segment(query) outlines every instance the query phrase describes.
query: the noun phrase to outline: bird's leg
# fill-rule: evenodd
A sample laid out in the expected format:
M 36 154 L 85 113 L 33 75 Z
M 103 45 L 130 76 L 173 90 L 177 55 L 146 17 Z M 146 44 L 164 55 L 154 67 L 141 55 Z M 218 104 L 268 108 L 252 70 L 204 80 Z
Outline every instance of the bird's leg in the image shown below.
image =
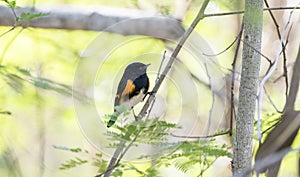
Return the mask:
M 152 91 L 150 92 L 148 92 L 144 95 L 143 100 L 144 102 L 144 98 L 145 99 L 147 95 L 154 95 L 154 97 L 156 92 Z
M 132 110 L 135 120 L 138 121 L 138 117 L 135 113 L 133 107 Z

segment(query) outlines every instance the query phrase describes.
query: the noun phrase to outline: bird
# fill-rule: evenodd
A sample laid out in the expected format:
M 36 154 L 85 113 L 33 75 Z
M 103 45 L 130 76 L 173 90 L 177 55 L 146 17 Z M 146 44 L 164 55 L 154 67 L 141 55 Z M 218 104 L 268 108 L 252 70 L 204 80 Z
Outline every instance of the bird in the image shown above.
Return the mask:
M 139 62 L 135 62 L 130 64 L 126 67 L 126 68 L 120 81 L 118 85 L 114 103 L 114 112 L 110 117 L 110 119 L 107 124 L 107 128 L 111 127 L 116 121 L 119 115 L 125 111 L 129 109 L 131 109 L 140 102 L 144 100 L 148 93 L 149 85 L 150 87 L 150 82 L 146 72 L 150 64 L 144 64 Z

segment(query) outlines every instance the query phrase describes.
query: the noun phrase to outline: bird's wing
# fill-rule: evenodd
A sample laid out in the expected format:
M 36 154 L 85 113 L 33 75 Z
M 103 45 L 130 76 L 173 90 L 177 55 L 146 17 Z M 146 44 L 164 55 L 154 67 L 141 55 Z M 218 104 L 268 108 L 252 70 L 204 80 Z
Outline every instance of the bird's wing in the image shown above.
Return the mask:
M 119 84 L 117 92 L 115 99 L 115 103 L 114 106 L 118 106 L 119 105 L 124 101 L 129 99 L 129 94 L 133 93 L 135 89 L 135 86 L 132 80 L 129 80 L 131 79 L 126 80 L 123 78 L 122 78 Z

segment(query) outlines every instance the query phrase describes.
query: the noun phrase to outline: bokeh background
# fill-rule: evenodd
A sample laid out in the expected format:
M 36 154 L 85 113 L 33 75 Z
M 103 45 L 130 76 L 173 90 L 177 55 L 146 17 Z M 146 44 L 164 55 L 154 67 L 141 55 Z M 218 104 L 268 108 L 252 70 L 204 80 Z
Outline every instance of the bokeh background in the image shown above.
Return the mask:
M 93 154 L 100 152 L 104 154 L 104 159 L 109 159 L 112 150 L 103 150 L 106 144 L 104 117 L 113 111 L 113 102 L 116 86 L 126 65 L 131 62 L 136 60 L 151 64 L 149 74 L 153 87 L 163 52 L 167 50 L 166 56 L 170 56 L 171 52 L 177 41 L 166 41 L 149 37 L 126 36 L 105 32 L 73 30 L 26 28 L 17 27 L 0 38 L 0 78 L 0 113 L 0 143 L 0 176 L 46 176 L 58 177 L 81 176 L 94 176 L 99 168 L 89 163 L 66 170 L 60 169 L 65 161 L 77 155 L 65 149 L 72 148 L 79 148 L 83 150 L 78 153 L 86 159 L 94 158 Z M 209 133 L 228 128 L 226 109 L 228 105 L 226 98 L 230 86 L 226 85 L 232 62 L 235 49 L 231 48 L 222 54 L 213 57 L 206 57 L 202 54 L 216 54 L 228 47 L 240 31 L 241 15 L 209 17 L 199 23 L 195 30 L 195 37 L 197 45 L 201 51 L 193 56 L 188 47 L 182 51 L 178 57 L 183 63 L 176 62 L 174 68 L 158 94 L 157 105 L 152 116 L 161 116 L 167 121 L 176 123 L 185 128 L 174 132 L 180 135 L 204 135 L 210 123 Z M 184 14 L 180 13 L 180 0 L 165 0 L 161 1 L 151 0 L 112 0 L 108 1 L 100 0 L 79 1 L 75 0 L 20 0 L 16 2 L 19 7 L 59 6 L 68 4 L 83 8 L 88 5 L 97 6 L 107 6 L 111 8 L 125 8 L 146 11 L 159 15 L 174 16 L 181 19 L 185 29 L 190 24 L 196 15 L 202 2 L 198 0 L 188 1 L 188 6 Z M 88 70 L 77 73 L 85 57 L 85 52 L 94 47 L 94 52 L 107 50 L 114 47 L 114 40 L 126 42 L 110 52 L 106 58 L 102 58 L 96 75 L 90 76 Z M 275 58 L 278 47 L 278 39 L 274 25 L 267 12 L 264 12 L 264 21 L 262 53 L 271 59 Z M 287 48 L 288 68 L 290 71 L 296 56 L 300 40 L 300 11 L 295 10 L 291 21 L 293 25 L 289 35 Z M 266 87 L 276 106 L 281 110 L 284 105 L 284 93 L 285 87 L 283 78 L 275 82 L 268 82 Z M 208 123 L 209 111 L 212 103 L 211 92 L 207 86 L 209 80 L 205 70 L 206 60 L 213 58 L 217 63 L 208 66 L 213 77 L 220 82 L 212 84 L 216 92 L 221 95 L 215 103 L 214 114 L 212 121 Z M 235 11 L 243 9 L 243 4 L 238 1 L 219 1 L 215 0 L 210 2 L 206 13 L 217 13 L 225 11 Z M 204 176 L 230 176 L 230 159 L 224 157 L 217 160 L 214 165 L 206 171 Z M 280 172 L 280 176 L 296 176 L 297 172 L 296 162 L 300 158 L 293 154 L 287 156 L 283 162 L 283 168 Z M 192 167 L 186 174 L 171 165 L 170 167 L 160 169 L 160 176 L 195 176 L 198 172 L 198 168 Z M 78 116 L 78 110 L 76 106 L 90 101 L 94 102 L 99 117 L 95 118 L 88 114 Z M 287 21 L 290 10 L 274 12 L 281 30 Z M 263 107 L 263 116 L 268 119 L 276 112 L 270 103 L 265 99 Z M 271 6 L 296 6 L 298 0 L 282 0 L 284 1 L 269 2 Z M 265 73 L 269 63 L 262 58 L 261 76 Z M 276 80 L 283 72 L 280 66 L 271 79 Z M 230 144 L 232 139 L 228 137 L 222 137 L 217 140 Z M 239 55 L 237 63 L 237 86 L 241 63 Z M 0 35 L 11 28 L 1 26 Z M 293 146 L 299 148 L 299 135 Z M 189 78 L 191 73 L 197 77 L 198 81 Z M 298 97 L 296 110 L 300 108 L 300 101 Z M 147 166 L 147 162 L 143 163 L 139 162 L 140 167 Z M 0 5 L 4 6 L 6 2 L 0 1 Z M 40 80 L 32 80 L 32 78 L 43 78 Z M 76 92 L 72 95 L 73 85 Z M 169 140 L 176 141 L 175 137 Z M 9 116 L 5 111 L 11 112 Z M 138 105 L 136 110 L 142 107 Z

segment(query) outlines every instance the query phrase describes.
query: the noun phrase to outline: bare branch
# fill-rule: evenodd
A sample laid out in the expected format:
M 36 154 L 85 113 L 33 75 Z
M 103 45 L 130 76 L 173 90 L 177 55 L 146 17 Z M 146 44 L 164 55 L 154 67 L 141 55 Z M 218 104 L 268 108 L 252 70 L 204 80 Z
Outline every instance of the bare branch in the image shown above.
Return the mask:
M 272 61 L 266 56 L 261 52 L 256 49 L 256 48 L 252 46 L 248 43 L 246 42 L 242 39 L 241 40 L 243 43 L 244 44 L 251 48 L 253 50 L 258 53 L 270 63 L 270 65 L 272 65 Z
M 274 71 L 276 70 L 278 62 L 280 58 L 281 53 L 283 49 L 283 42 L 285 35 L 286 31 L 288 30 L 288 26 L 290 22 L 292 15 L 294 11 L 291 11 L 289 18 L 282 32 L 280 43 L 275 60 L 273 64 L 269 70 L 263 78 L 260 83 L 258 95 L 257 102 L 258 111 L 257 126 L 257 134 L 259 142 L 260 144 L 261 142 L 261 135 L 262 137 L 261 130 L 261 118 L 262 100 L 262 94 L 264 89 L 264 85 L 266 81 L 270 78 Z
M 166 51 L 165 49 L 163 56 L 163 57 L 158 70 L 157 75 L 155 82 L 157 82 L 159 78 L 162 66 L 165 60 L 166 56 Z
M 242 10 L 239 10 L 241 11 L 226 12 L 220 13 L 209 14 L 205 14 L 204 17 L 208 17 L 221 16 L 234 15 L 238 14 L 242 14 L 246 11 Z M 273 7 L 271 8 L 264 8 L 263 11 L 276 10 L 287 10 L 300 9 L 300 7 Z
M 231 48 L 235 43 L 236 41 L 240 40 L 241 36 L 243 30 L 241 29 L 239 33 L 231 44 L 222 51 L 216 54 L 207 54 L 203 53 L 203 55 L 210 57 L 213 56 L 217 56 L 225 52 Z
M 300 111 L 294 111 L 295 102 L 298 93 L 300 76 L 300 47 L 299 45 L 298 54 L 294 65 L 292 78 L 290 86 L 289 92 L 285 106 L 283 116 L 272 131 L 268 135 L 263 143 L 259 148 L 257 152 L 255 158 L 256 163 L 261 159 L 263 159 L 268 156 L 278 152 L 288 147 L 290 147 L 294 140 L 300 127 Z M 273 165 L 262 169 L 256 170 L 259 172 L 263 172 L 267 169 L 269 169 L 269 173 L 275 174 L 272 176 L 277 176 L 278 171 L 276 171 L 280 166 L 281 158 Z M 274 168 L 275 165 L 278 168 Z M 255 165 L 258 166 L 260 165 Z
M 4 48 L 4 49 L 0 57 L 0 65 L 1 65 L 3 61 L 6 54 L 6 53 L 17 37 L 18 36 L 20 35 L 23 30 L 23 28 L 19 30 L 15 35 L 7 44 Z M 6 34 L 14 29 L 14 27 L 12 28 L 1 35 L 2 37 L 5 33 Z
M 281 43 L 283 50 L 282 49 L 283 57 L 283 65 L 284 75 L 283 75 L 285 79 L 286 85 L 286 90 L 285 93 L 287 98 L 288 90 L 288 81 L 287 64 L 287 59 L 285 50 L 285 46 L 284 42 Z M 279 40 L 281 40 L 282 37 L 281 36 L 278 23 L 272 11 L 269 9 L 268 11 L 274 24 L 276 28 L 277 35 Z M 266 7 L 269 8 L 269 4 L 268 4 L 267 0 L 264 0 Z
M 23 13 L 49 13 L 49 15 L 37 18 L 32 20 L 26 24 L 17 24 L 17 26 L 43 28 L 50 28 L 72 30 L 81 30 L 104 31 L 125 35 L 135 35 L 156 36 L 165 39 L 178 39 L 183 34 L 184 30 L 181 24 L 181 21 L 171 17 L 164 17 L 160 15 L 154 14 L 139 10 L 119 8 L 111 8 L 100 6 L 87 6 L 83 7 L 77 6 L 64 5 L 57 8 L 41 7 L 33 9 L 28 7 L 24 8 L 15 9 L 16 17 Z M 15 26 L 15 17 L 12 13 L 10 8 L 2 6 L 0 6 L 0 26 Z M 120 28 L 107 28 L 119 22 L 131 19 L 137 19 L 129 24 L 124 25 Z
M 176 58 L 183 45 L 196 26 L 200 20 L 204 18 L 204 11 L 208 4 L 209 0 L 205 0 L 202 5 L 201 10 L 200 8 L 199 12 L 194 20 L 188 29 L 183 35 L 181 39 L 176 47 L 173 52 L 166 66 L 159 79 L 156 83 L 152 91 L 153 94 L 148 98 L 145 104 L 140 112 L 138 116 L 139 118 L 140 119 L 144 117 L 150 105 L 150 103 L 154 100 L 155 92 L 156 94 L 160 86 L 165 78 L 167 74 L 170 70 L 172 66 L 172 65 Z
M 204 138 L 203 139 L 215 137 L 219 136 L 224 135 L 230 134 L 230 131 L 225 131 L 227 132 L 218 133 L 211 135 L 201 136 L 195 135 L 197 136 L 185 135 L 176 135 L 172 133 L 171 132 L 171 136 L 178 138 L 187 138 L 196 139 L 200 139 Z
M 0 6 L 0 26 L 17 26 L 41 28 L 48 28 L 72 30 L 81 30 L 102 31 L 114 24 L 124 20 L 137 19 L 133 24 L 121 26 L 123 27 L 116 29 L 106 31 L 109 32 L 125 35 L 134 35 L 157 36 L 157 31 L 160 31 L 160 37 L 164 39 L 178 39 L 183 34 L 184 30 L 181 24 L 180 20 L 176 19 L 176 17 L 163 17 L 163 16 L 135 9 L 116 8 L 112 8 L 101 6 L 78 6 L 64 5 L 56 8 L 46 7 L 27 7 L 15 9 L 12 9 L 5 6 Z M 51 13 L 47 16 L 38 18 L 32 20 L 26 24 L 16 24 L 16 18 L 22 13 L 30 13 Z M 232 11 L 234 12 L 229 12 L 209 14 L 203 14 L 202 18 L 209 17 L 241 14 L 245 11 Z M 266 8 L 263 10 L 277 10 L 296 9 L 300 9 L 299 7 L 273 7 L 271 8 Z M 139 19 L 137 18 L 149 17 L 145 19 Z M 174 30 L 175 28 L 183 30 Z
M 276 112 L 281 113 L 283 112 L 279 110 L 271 98 L 267 91 L 265 87 L 264 86 L 264 91 L 269 101 L 273 107 L 276 111 Z
M 231 83 L 230 106 L 230 120 L 229 135 L 232 136 L 233 125 L 233 121 L 234 117 L 236 117 L 235 107 L 234 100 L 234 95 L 235 81 L 235 77 L 236 63 L 238 55 L 241 42 L 241 40 L 243 32 L 244 27 L 244 23 L 242 21 L 240 32 L 238 36 L 238 41 L 235 52 L 232 64 L 232 72 Z

